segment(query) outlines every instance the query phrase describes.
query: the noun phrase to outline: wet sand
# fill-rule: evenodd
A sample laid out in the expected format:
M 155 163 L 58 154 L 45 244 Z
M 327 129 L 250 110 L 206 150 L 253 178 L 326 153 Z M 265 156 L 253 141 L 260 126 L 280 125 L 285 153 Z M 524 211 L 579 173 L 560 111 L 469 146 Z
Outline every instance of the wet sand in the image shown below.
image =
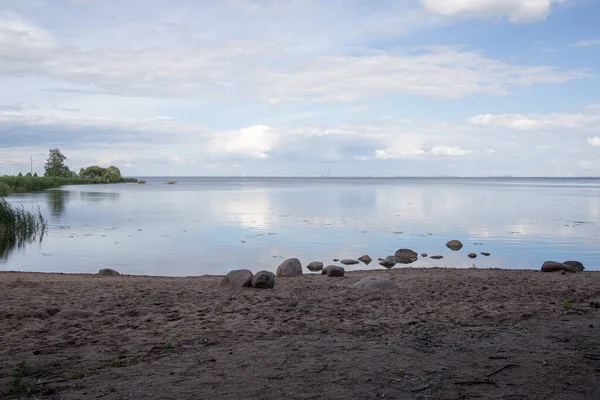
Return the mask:
M 67 399 L 360 399 L 388 398 L 405 399 L 600 399 L 600 310 L 589 303 L 600 299 L 600 272 L 585 272 L 565 275 L 513 270 L 441 269 L 403 269 L 350 272 L 343 279 L 311 274 L 296 278 L 278 278 L 274 290 L 243 289 L 230 290 L 217 286 L 222 277 L 210 276 L 182 278 L 16 273 L 0 273 L 0 396 Z M 388 276 L 398 282 L 398 290 L 375 292 L 358 291 L 351 286 L 364 276 Z

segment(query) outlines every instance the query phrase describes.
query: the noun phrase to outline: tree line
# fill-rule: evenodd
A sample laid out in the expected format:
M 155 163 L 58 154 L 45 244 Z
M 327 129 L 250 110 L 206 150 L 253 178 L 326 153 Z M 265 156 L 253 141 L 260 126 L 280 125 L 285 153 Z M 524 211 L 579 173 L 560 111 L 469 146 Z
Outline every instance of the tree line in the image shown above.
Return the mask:
M 91 166 L 85 168 L 81 168 L 78 174 L 70 169 L 65 163 L 67 157 L 58 149 L 50 149 L 48 158 L 45 164 L 45 177 L 62 178 L 82 178 L 91 180 L 94 183 L 118 183 L 127 181 L 122 176 L 118 167 L 112 166 L 107 167 Z

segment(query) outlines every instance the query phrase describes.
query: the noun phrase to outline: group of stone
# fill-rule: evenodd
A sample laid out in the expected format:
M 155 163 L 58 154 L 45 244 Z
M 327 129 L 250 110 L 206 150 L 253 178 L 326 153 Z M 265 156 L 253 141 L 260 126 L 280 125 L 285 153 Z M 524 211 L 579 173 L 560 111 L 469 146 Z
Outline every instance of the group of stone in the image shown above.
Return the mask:
M 576 261 L 566 261 L 562 263 L 554 261 L 547 261 L 542 264 L 541 271 L 544 272 L 561 272 L 564 274 L 567 272 L 574 273 L 584 271 L 585 268 L 582 262 Z

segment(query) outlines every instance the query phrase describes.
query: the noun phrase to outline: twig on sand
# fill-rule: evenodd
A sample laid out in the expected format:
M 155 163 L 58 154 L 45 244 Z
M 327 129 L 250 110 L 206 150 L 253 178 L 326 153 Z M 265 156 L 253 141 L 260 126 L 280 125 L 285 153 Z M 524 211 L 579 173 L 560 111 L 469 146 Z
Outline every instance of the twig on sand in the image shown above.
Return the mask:
M 488 378 L 495 375 L 508 368 L 511 368 L 517 366 L 517 364 L 508 364 L 491 373 L 486 375 L 487 379 Z
M 469 385 L 474 385 L 489 384 L 494 385 L 498 384 L 494 381 L 486 380 L 474 380 L 470 381 L 464 381 L 454 382 L 454 384 L 459 385 L 465 385 L 465 386 Z
M 600 371 L 600 362 L 598 362 L 595 368 L 596 371 Z
M 282 365 L 289 359 L 290 355 L 287 355 L 280 363 L 280 365 Z

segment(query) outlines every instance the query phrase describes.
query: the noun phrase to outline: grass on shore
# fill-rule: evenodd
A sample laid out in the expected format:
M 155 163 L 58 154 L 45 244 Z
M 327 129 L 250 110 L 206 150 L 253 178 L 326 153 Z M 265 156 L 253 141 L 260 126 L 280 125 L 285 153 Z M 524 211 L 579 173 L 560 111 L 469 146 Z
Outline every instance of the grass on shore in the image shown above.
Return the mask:
M 0 176 L 0 197 L 8 196 L 11 193 L 20 193 L 33 192 L 60 187 L 66 185 L 98 184 L 99 183 L 108 183 L 110 182 L 105 182 L 100 178 L 86 178 L 74 177 L 70 178 L 48 177 L 26 176 Z M 130 183 L 134 183 L 138 181 L 134 178 L 125 178 L 118 182 L 113 183 L 121 183 L 125 182 Z
M 47 224 L 39 210 L 35 213 L 26 210 L 22 207 L 15 207 L 10 204 L 4 199 L 0 198 L 0 259 L 5 258 L 11 250 L 21 247 L 27 243 L 33 242 L 39 239 L 41 241 L 46 230 Z

